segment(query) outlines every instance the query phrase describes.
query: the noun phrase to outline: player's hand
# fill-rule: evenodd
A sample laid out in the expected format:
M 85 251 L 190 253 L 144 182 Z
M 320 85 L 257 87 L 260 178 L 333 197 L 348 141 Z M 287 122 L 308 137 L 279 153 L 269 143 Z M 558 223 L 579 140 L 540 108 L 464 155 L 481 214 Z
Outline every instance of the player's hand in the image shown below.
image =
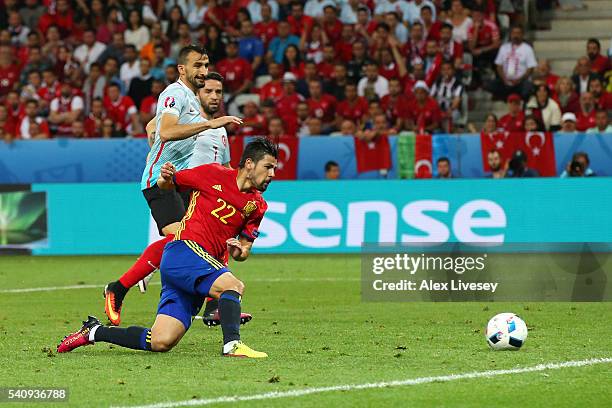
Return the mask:
M 232 124 L 238 125 L 242 125 L 243 122 L 241 118 L 234 116 L 224 116 L 208 121 L 209 124 L 211 129 L 219 128 Z
M 162 165 L 162 166 L 160 170 L 160 177 L 164 179 L 166 181 L 172 181 L 173 176 L 176 172 L 176 168 L 175 167 L 172 163 L 168 162 L 167 162 Z
M 228 250 L 230 254 L 234 259 L 242 255 L 242 252 L 243 248 L 241 243 L 238 239 L 234 238 L 231 238 L 225 241 L 228 247 Z

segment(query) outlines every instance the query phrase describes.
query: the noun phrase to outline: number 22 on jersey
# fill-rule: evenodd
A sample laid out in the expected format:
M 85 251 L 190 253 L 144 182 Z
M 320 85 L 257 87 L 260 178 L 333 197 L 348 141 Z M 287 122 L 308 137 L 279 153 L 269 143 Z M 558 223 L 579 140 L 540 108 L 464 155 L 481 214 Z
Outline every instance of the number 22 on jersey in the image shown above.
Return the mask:
M 211 211 L 211 214 L 220 220 L 223 224 L 228 224 L 227 219 L 232 216 L 236 213 L 236 208 L 231 205 L 232 204 L 227 204 L 225 200 L 218 197 L 217 202 L 222 204 L 215 209 Z M 227 212 L 223 215 L 219 214 L 222 212 Z M 228 210 L 226 211 L 223 210 Z

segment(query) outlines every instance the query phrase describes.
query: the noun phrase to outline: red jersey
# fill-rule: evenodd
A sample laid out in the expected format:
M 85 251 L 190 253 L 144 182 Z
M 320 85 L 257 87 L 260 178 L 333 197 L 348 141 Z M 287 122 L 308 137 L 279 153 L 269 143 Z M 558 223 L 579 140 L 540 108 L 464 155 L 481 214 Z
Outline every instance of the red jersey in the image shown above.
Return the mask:
M 600 109 L 608 110 L 612 110 L 612 93 L 607 92 L 603 91 L 599 98 L 595 102 L 597 107 Z
M 450 41 L 447 45 L 440 40 L 439 45 L 441 51 L 444 59 L 453 62 L 458 59 L 462 60 L 464 52 L 463 46 L 461 43 L 454 41 Z
M 476 47 L 478 48 L 487 46 L 492 45 L 494 41 L 500 38 L 500 34 L 497 25 L 493 22 L 488 20 L 484 20 L 483 24 L 479 28 L 477 32 L 474 31 L 474 27 L 473 25 L 468 28 L 468 42 L 476 35 Z
M 255 240 L 259 234 L 258 228 L 267 209 L 267 205 L 260 192 L 256 190 L 242 192 L 238 189 L 236 181 L 238 170 L 227 168 L 217 163 L 201 165 L 192 169 L 179 171 L 175 174 L 174 181 L 178 188 L 193 189 L 188 209 L 175 236 L 175 240 L 189 240 L 194 241 L 204 248 L 208 253 L 221 262 L 227 265 L 228 255 L 226 240 L 240 235 L 251 241 Z
M 155 115 L 156 113 L 157 103 L 159 98 L 151 95 L 149 95 L 142 100 L 140 108 L 140 112 Z
M 244 117 L 242 126 L 237 130 L 237 135 L 244 136 L 259 136 L 263 135 L 267 133 L 267 123 L 266 119 L 263 115 L 259 113 L 251 117 Z
M 253 79 L 253 74 L 251 64 L 246 59 L 240 58 L 229 59 L 228 57 L 216 63 L 216 69 L 225 79 L 224 83 L 225 87 L 229 93 L 233 93 L 241 87 L 245 82 Z
M 333 63 L 325 62 L 327 61 L 321 61 L 317 66 L 318 75 L 322 78 L 331 78 L 334 74 L 335 68 Z
M 442 23 L 437 20 L 433 22 L 429 28 L 423 26 L 425 34 L 425 36 L 428 40 L 432 40 L 439 41 L 440 37 L 440 32 L 442 27 Z
M 359 122 L 363 116 L 367 113 L 369 108 L 367 100 L 363 97 L 358 97 L 354 102 L 350 102 L 346 99 L 338 103 L 336 108 L 336 112 L 340 117 L 351 120 L 355 122 Z
M 298 21 L 294 16 L 290 15 L 286 18 L 291 27 L 291 33 L 301 38 L 302 33 L 305 32 L 308 36 L 314 24 L 314 20 L 311 16 L 303 15 Z
M 596 110 L 594 109 L 589 113 L 585 113 L 580 109 L 576 114 L 576 129 L 579 131 L 585 131 L 588 129 L 596 126 L 595 122 Z
M 353 42 L 348 42 L 340 40 L 336 43 L 335 48 L 336 54 L 342 62 L 347 63 L 352 59 L 352 52 Z
M 108 96 L 105 96 L 103 100 L 104 107 L 107 113 L 107 116 L 113 120 L 116 123 L 120 124 L 121 129 L 126 130 L 130 122 L 130 115 L 137 113 L 137 109 L 132 99 L 128 96 L 122 96 L 117 102 L 112 102 Z
M 389 120 L 394 124 L 398 118 L 403 118 L 410 117 L 409 108 L 410 99 L 407 95 L 400 94 L 394 97 L 390 94 L 383 96 L 380 103 L 382 109 Z
M 606 71 L 610 69 L 609 60 L 609 59 L 604 56 L 600 54 L 595 58 L 595 59 L 591 61 L 591 72 L 598 73 L 598 74 L 603 75 Z
M 272 80 L 261 87 L 259 91 L 260 99 L 262 101 L 269 99 L 275 100 L 281 97 L 283 93 L 283 86 L 280 80 Z
M 323 23 L 323 28 L 326 33 L 330 43 L 333 44 L 337 43 L 340 39 L 342 34 L 343 24 L 337 18 L 333 23 L 329 24 L 330 23 Z
M 19 80 L 20 72 L 19 66 L 16 64 L 11 64 L 5 67 L 0 67 L 0 96 L 8 94 L 10 90 L 12 90 L 15 83 Z
M 322 94 L 320 100 L 316 100 L 312 98 L 307 99 L 307 103 L 309 107 L 311 117 L 312 116 L 321 119 L 323 123 L 331 123 L 334 119 L 335 111 L 335 107 L 337 102 L 335 97 L 331 95 L 327 94 Z
M 509 113 L 501 117 L 498 122 L 498 126 L 508 132 L 520 132 L 524 131 L 524 123 L 525 115 L 523 111 L 522 111 L 517 114 L 517 116 L 513 116 Z
M 436 122 L 440 122 L 442 114 L 438 104 L 435 99 L 431 97 L 427 97 L 424 105 L 419 105 L 416 99 L 411 100 L 407 105 L 409 114 L 413 119 L 418 129 L 421 130 L 426 128 Z
M 267 23 L 262 21 L 262 22 L 255 24 L 254 29 L 255 34 L 260 37 L 266 48 L 267 48 L 269 43 L 272 39 L 278 35 L 277 26 L 277 21 L 271 21 Z
M 284 95 L 277 101 L 276 105 L 276 109 L 278 114 L 281 119 L 288 120 L 284 118 L 291 118 L 297 116 L 297 106 L 300 102 L 304 100 L 303 96 L 297 93 L 290 95 Z

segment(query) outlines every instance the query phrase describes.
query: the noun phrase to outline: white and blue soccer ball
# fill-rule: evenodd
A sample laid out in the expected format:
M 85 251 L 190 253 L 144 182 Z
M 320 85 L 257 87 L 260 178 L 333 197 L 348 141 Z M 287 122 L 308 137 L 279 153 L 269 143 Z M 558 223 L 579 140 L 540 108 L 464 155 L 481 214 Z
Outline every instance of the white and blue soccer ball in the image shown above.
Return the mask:
M 514 313 L 500 313 L 492 318 L 488 323 L 485 335 L 488 345 L 494 350 L 517 350 L 522 347 L 528 335 L 528 330 L 524 321 Z

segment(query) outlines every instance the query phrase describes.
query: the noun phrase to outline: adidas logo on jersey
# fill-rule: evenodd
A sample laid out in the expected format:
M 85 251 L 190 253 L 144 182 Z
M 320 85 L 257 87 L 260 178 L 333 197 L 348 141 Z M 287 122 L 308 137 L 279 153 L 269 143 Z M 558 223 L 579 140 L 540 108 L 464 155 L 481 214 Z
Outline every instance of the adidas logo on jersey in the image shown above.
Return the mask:
M 220 184 L 216 184 L 218 185 L 213 185 L 212 188 L 218 191 L 222 192 L 222 188 Z

